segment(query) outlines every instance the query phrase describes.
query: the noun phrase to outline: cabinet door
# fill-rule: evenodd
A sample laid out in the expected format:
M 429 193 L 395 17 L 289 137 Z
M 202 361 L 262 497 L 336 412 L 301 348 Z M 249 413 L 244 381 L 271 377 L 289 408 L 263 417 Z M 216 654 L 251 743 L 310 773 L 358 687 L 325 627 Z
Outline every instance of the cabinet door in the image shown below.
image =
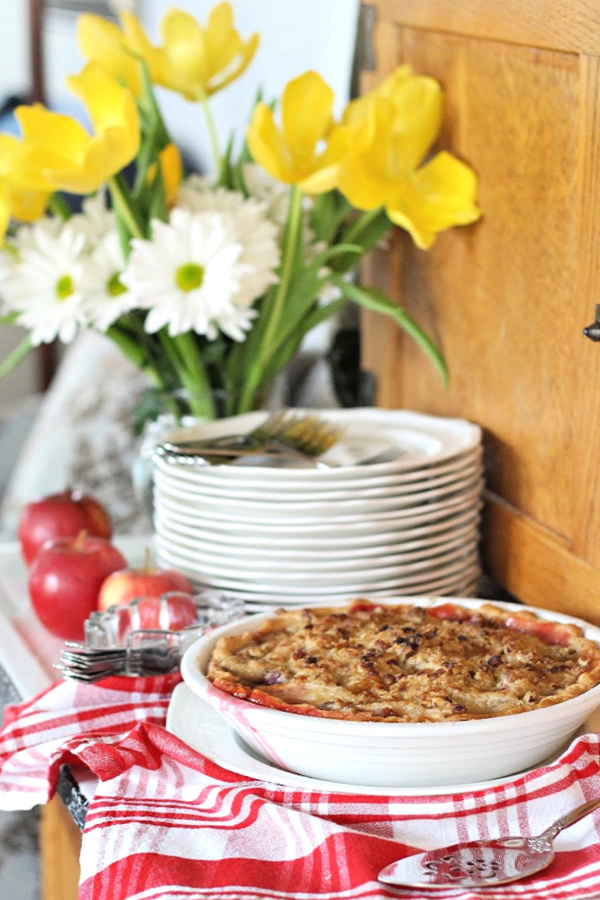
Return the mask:
M 600 621 L 600 345 L 583 336 L 583 328 L 594 321 L 600 290 L 600 1 L 590 0 L 375 0 L 374 71 L 365 74 L 365 88 L 373 85 L 401 61 L 440 80 L 445 92 L 444 127 L 438 143 L 474 167 L 480 179 L 479 200 L 484 216 L 477 224 L 443 233 L 429 252 L 418 251 L 404 232 L 395 233 L 389 251 L 371 258 L 367 276 L 390 292 L 439 341 L 449 366 L 451 382 L 447 391 L 421 351 L 387 322 L 373 315 L 364 315 L 363 366 L 378 375 L 378 405 L 467 417 L 483 426 L 487 477 L 483 550 L 485 568 L 501 585 L 524 602 Z

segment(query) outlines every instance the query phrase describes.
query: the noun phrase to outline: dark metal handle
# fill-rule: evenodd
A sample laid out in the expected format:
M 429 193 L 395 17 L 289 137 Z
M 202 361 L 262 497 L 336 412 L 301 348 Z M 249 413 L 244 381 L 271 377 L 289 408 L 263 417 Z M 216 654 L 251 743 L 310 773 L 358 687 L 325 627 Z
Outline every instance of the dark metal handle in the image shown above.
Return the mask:
M 596 304 L 596 317 L 595 321 L 583 329 L 583 334 L 590 339 L 596 342 L 600 341 L 600 304 Z

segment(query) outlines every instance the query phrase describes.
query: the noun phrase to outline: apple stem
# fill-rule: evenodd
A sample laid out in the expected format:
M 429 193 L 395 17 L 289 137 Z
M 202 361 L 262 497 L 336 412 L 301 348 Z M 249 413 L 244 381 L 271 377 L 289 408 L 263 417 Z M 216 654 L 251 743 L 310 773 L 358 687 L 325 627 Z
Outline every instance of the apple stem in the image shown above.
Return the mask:
M 151 550 L 147 545 L 144 550 L 144 557 L 142 569 L 144 574 L 150 574 L 153 569 L 151 562 Z
M 78 550 L 83 549 L 88 533 L 85 529 L 79 531 L 75 540 L 74 545 L 75 549 Z

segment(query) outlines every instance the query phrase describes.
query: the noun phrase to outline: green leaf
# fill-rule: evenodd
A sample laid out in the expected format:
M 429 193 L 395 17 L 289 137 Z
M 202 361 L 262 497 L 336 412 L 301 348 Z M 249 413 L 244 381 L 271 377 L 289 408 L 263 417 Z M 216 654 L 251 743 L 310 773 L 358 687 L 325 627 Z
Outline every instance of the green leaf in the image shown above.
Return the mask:
M 398 306 L 384 293 L 372 287 L 365 288 L 347 282 L 336 275 L 331 279 L 350 300 L 370 310 L 387 315 L 395 321 L 424 351 L 441 375 L 444 385 L 448 387 L 449 379 L 447 367 L 442 355 L 432 340 L 405 310 Z
M 107 337 L 112 340 L 125 356 L 138 368 L 145 368 L 147 358 L 143 348 L 136 339 L 132 337 L 121 328 L 115 325 L 110 325 L 106 332 Z
M 314 307 L 311 311 L 302 321 L 302 327 L 296 329 L 288 334 L 285 340 L 281 342 L 271 357 L 263 372 L 262 385 L 270 383 L 283 368 L 291 361 L 298 349 L 305 335 L 309 333 L 312 329 L 336 313 L 348 302 L 343 298 L 324 305 Z
M 217 181 L 217 186 L 223 187 L 231 189 L 233 185 L 233 181 L 234 165 L 232 161 L 234 134 L 231 134 L 228 141 L 223 155 L 221 159 L 221 166 Z
M 7 374 L 25 358 L 32 348 L 31 338 L 28 334 L 0 365 L 0 379 L 4 378 Z
M 352 208 L 348 202 L 338 191 L 332 190 L 318 195 L 314 202 L 310 219 L 312 228 L 318 240 L 331 244 L 335 241 L 342 224 L 346 221 Z

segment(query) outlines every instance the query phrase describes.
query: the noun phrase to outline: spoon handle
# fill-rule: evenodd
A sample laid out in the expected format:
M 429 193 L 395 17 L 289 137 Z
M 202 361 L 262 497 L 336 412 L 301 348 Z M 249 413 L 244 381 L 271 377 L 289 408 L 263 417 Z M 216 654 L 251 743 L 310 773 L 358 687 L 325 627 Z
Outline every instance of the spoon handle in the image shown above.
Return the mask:
M 542 837 L 550 839 L 554 837 L 565 828 L 573 824 L 600 806 L 600 797 L 589 801 L 564 815 L 557 820 L 543 833 Z

